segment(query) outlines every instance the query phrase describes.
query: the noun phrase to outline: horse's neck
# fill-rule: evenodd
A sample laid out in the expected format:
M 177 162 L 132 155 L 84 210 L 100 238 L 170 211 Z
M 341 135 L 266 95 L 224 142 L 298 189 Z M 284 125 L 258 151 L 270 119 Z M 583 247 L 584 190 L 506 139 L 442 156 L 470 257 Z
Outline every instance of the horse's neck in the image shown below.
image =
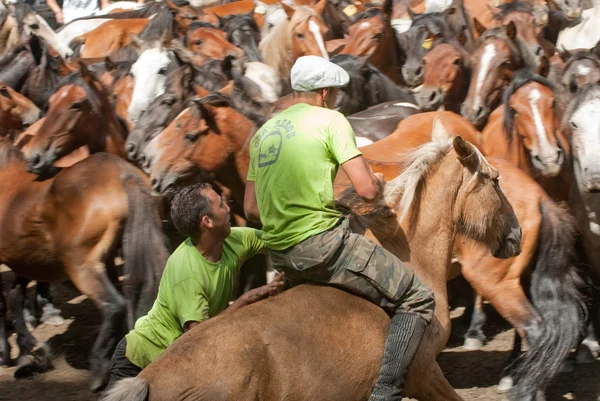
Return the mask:
M 98 126 L 92 128 L 93 133 L 89 146 L 90 153 L 103 152 L 114 154 L 125 159 L 127 158 L 124 147 L 126 134 L 122 125 L 118 120 L 117 114 L 107 99 L 102 99 L 101 114 L 97 118 Z

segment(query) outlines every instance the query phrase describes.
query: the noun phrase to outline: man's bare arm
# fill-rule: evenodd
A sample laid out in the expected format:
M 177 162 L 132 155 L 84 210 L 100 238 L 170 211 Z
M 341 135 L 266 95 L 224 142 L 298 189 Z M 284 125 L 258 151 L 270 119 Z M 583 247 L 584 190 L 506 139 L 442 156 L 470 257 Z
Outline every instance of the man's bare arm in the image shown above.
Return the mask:
M 260 215 L 257 204 L 255 188 L 255 182 L 247 180 L 246 184 L 244 200 L 244 212 L 248 220 L 254 222 L 260 222 Z
M 372 171 L 370 167 L 362 155 L 360 155 L 345 162 L 341 165 L 346 175 L 347 175 L 359 196 L 367 202 L 372 202 L 378 198 L 382 193 L 384 182 L 382 178 L 378 178 Z

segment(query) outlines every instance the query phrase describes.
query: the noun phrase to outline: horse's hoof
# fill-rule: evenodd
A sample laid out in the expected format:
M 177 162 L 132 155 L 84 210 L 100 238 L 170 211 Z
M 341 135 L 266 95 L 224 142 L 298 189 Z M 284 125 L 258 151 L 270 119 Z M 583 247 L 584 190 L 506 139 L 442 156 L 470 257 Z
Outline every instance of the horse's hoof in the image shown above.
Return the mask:
M 32 376 L 36 370 L 36 358 L 32 355 L 26 355 L 18 357 L 17 366 L 14 375 L 15 379 L 27 378 Z
M 45 372 L 53 369 L 50 347 L 45 343 L 41 343 L 33 350 L 32 354 L 36 361 L 37 370 L 40 372 Z
M 505 393 L 512 389 L 514 384 L 512 378 L 508 376 L 504 376 L 500 381 L 497 387 L 497 391 L 500 393 Z
M 478 338 L 476 338 L 466 337 L 464 343 L 463 347 L 467 350 L 477 350 L 482 348 L 484 344 L 482 340 Z

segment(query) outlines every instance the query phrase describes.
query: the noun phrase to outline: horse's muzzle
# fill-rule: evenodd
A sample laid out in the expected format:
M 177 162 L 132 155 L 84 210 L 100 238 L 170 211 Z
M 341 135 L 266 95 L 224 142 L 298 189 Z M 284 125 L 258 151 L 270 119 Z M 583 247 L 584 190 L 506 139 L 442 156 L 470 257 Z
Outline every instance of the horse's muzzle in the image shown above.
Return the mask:
M 521 247 L 522 231 L 520 227 L 512 229 L 508 236 L 505 237 L 498 248 L 493 254 L 494 257 L 501 259 L 506 259 L 512 257 L 518 256 L 521 252 Z

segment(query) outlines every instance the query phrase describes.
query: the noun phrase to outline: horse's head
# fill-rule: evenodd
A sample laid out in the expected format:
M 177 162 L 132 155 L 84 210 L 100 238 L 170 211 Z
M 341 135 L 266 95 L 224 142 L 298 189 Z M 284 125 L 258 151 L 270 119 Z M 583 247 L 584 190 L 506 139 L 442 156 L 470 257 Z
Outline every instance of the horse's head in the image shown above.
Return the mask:
M 218 168 L 225 164 L 233 146 L 230 138 L 219 130 L 217 123 L 217 109 L 229 106 L 228 100 L 221 95 L 213 94 L 201 99 L 197 98 L 192 100 L 192 104 L 186 117 L 181 119 L 181 125 L 175 129 L 179 132 L 169 139 L 161 138 L 162 145 L 152 150 L 159 156 L 154 159 L 150 174 L 152 188 L 156 193 L 167 195 L 179 185 L 193 178 L 200 176 L 206 176 L 216 172 Z
M 517 256 L 521 251 L 521 229 L 513 209 L 500 187 L 498 170 L 490 164 L 475 146 L 464 140 L 459 135 L 452 139 L 452 150 L 447 154 L 454 159 L 452 163 L 458 171 L 452 170 L 452 175 L 460 179 L 452 218 L 458 230 L 458 234 L 482 243 L 488 247 L 495 258 L 506 258 Z M 450 135 L 437 117 L 433 125 L 432 137 L 434 141 L 449 142 Z
M 479 128 L 486 122 L 490 112 L 500 101 L 504 87 L 512 79 L 513 71 L 519 68 L 522 62 L 516 43 L 517 33 L 515 24 L 512 22 L 505 26 L 494 28 L 487 30 L 475 19 L 475 26 L 481 35 L 478 46 L 473 55 L 471 61 L 473 67 L 468 94 L 461 108 L 461 115 Z
M 577 92 L 582 88 L 586 86 L 600 81 L 600 59 L 594 54 L 586 50 L 581 50 L 572 54 L 567 51 L 562 52 L 561 55 L 566 61 L 565 67 L 561 77 L 561 84 L 569 90 L 573 94 Z
M 387 0 L 383 9 L 375 7 L 369 8 L 355 18 L 355 22 L 349 27 L 349 34 L 347 39 L 347 43 L 340 54 L 348 54 L 361 57 L 368 57 L 372 55 L 382 43 L 391 43 L 395 46 L 396 44 L 393 30 L 390 23 L 392 2 Z
M 598 117 L 598 112 L 600 105 L 600 85 L 596 83 L 588 86 L 580 91 L 569 107 L 565 116 L 565 120 L 564 129 L 570 131 L 574 175 L 581 191 L 590 192 L 600 192 L 600 159 L 598 156 L 600 153 L 600 120 Z
M 302 56 L 311 55 L 320 56 L 326 59 L 330 59 L 327 51 L 326 51 L 324 39 L 328 29 L 321 16 L 323 12 L 327 0 L 321 0 L 312 8 L 305 6 L 298 6 L 294 8 L 282 2 L 282 6 L 288 16 L 289 21 L 287 34 L 291 42 L 292 60 L 295 60 Z
M 188 50 L 192 52 L 194 57 L 194 63 L 201 66 L 206 60 L 213 59 L 222 60 L 229 57 L 240 62 L 244 59 L 244 55 L 243 50 L 229 42 L 225 32 L 206 22 L 196 22 L 191 24 L 185 39 L 185 44 Z
M 332 57 L 331 61 L 343 68 L 347 71 L 350 77 L 349 84 L 339 90 L 336 100 L 335 110 L 339 111 L 344 114 L 351 114 L 365 109 L 364 105 L 367 96 L 365 92 L 368 90 L 368 77 L 371 67 L 368 63 L 367 59 L 349 55 L 343 55 L 339 54 Z
M 227 33 L 227 39 L 230 43 L 244 51 L 247 61 L 252 62 L 262 62 L 262 57 L 258 48 L 258 44 L 260 40 L 260 32 L 257 24 L 253 16 L 255 11 L 253 9 L 249 14 L 243 14 L 231 15 L 224 17 L 217 16 L 219 23 L 219 28 Z
M 100 84 L 86 68 L 82 63 L 80 73 L 74 73 L 65 79 L 49 100 L 49 109 L 44 122 L 37 133 L 29 142 L 25 156 L 30 171 L 37 174 L 42 174 L 50 170 L 54 162 L 78 148 L 87 144 L 94 139 L 97 128 L 99 116 L 103 116 L 108 100 L 99 93 L 103 91 Z
M 439 109 L 444 103 L 444 99 L 455 87 L 459 86 L 468 85 L 464 81 L 467 68 L 464 55 L 457 47 L 447 43 L 440 43 L 434 47 L 431 51 L 426 54 L 424 59 L 425 69 L 423 80 L 423 86 L 415 96 L 419 106 L 425 111 L 431 111 Z
M 505 94 L 505 111 L 504 124 L 506 133 L 510 141 L 515 140 L 514 136 L 518 135 L 521 142 L 529 154 L 534 169 L 544 177 L 552 177 L 557 175 L 561 172 L 565 159 L 563 147 L 556 135 L 558 117 L 555 97 L 549 83 L 540 77 L 536 77 L 526 71 L 526 76 L 522 78 L 522 72 L 518 73 Z
M 32 101 L 0 82 L 0 135 L 11 134 L 20 131 L 41 118 L 41 111 Z
M 551 8 L 556 10 L 568 21 L 573 21 L 581 16 L 583 8 L 581 0 L 550 0 L 548 2 Z
M 18 4 L 17 8 L 23 8 L 17 11 L 23 15 L 19 19 L 22 23 L 22 33 L 25 35 L 33 35 L 41 37 L 49 44 L 51 48 L 55 49 L 62 58 L 69 59 L 73 56 L 74 52 L 54 31 L 48 24 L 45 19 L 41 17 L 34 11 L 32 7 L 26 4 Z

